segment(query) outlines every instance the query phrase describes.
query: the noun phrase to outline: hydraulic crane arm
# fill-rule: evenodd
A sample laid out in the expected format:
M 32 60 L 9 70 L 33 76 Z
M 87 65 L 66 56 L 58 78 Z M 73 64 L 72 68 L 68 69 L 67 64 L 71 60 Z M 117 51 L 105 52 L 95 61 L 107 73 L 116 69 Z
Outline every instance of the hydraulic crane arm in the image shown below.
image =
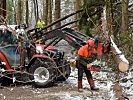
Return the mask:
M 49 39 L 56 38 L 54 37 L 62 38 L 60 40 L 64 39 L 62 40 L 64 40 L 68 42 L 69 44 L 70 45 L 76 49 L 78 49 L 83 45 L 86 43 L 76 35 L 74 35 L 71 33 L 67 32 L 64 30 L 58 30 L 60 29 L 56 30 L 44 35 L 42 40 L 45 44 L 45 40 L 46 41 Z

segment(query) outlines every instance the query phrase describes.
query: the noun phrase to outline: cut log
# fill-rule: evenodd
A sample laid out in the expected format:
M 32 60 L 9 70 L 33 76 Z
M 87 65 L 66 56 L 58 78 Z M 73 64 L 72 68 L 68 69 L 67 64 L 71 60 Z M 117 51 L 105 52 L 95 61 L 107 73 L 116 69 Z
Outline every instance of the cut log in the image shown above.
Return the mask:
M 129 68 L 129 63 L 127 59 L 125 57 L 123 53 L 122 55 L 122 53 L 114 42 L 112 38 L 109 39 L 111 39 L 112 47 L 111 45 L 111 50 L 115 56 L 115 58 L 117 61 L 116 62 L 118 63 L 118 67 L 121 72 L 126 72 Z

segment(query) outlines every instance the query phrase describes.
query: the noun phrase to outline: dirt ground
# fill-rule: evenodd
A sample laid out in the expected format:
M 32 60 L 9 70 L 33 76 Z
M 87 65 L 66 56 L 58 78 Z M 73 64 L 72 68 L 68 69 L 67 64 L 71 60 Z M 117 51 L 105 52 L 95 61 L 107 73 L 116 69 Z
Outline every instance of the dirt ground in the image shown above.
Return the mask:
M 103 88 L 101 87 L 99 91 L 91 91 L 89 87 L 85 88 L 83 92 L 78 92 L 77 86 L 72 82 L 68 81 L 55 83 L 54 86 L 52 86 L 45 88 L 35 88 L 30 84 L 13 84 L 7 87 L 3 86 L 0 87 L 0 100 L 127 100 L 129 99 L 125 99 L 121 92 L 122 91 L 120 86 L 118 84 L 114 85 L 113 86 L 111 89 L 112 90 L 115 92 L 116 92 L 115 98 L 113 99 L 109 99 L 113 97 L 110 97 L 115 93 L 109 92 L 111 91 L 106 88 Z M 102 83 L 99 83 L 100 86 L 100 84 L 102 85 Z M 87 86 L 89 86 L 88 84 Z
M 77 86 L 72 82 L 71 81 L 73 80 L 75 83 L 74 77 L 71 78 L 73 79 L 68 80 L 69 81 L 55 83 L 54 86 L 52 86 L 45 88 L 35 88 L 30 84 L 20 84 L 18 85 L 14 84 L 7 87 L 0 86 L 0 100 L 130 100 L 128 96 L 133 97 L 133 96 L 127 95 L 122 93 L 122 87 L 116 82 L 112 85 L 112 89 L 111 87 L 109 91 L 108 88 L 102 87 L 101 87 L 99 91 L 95 92 L 96 91 L 91 91 L 88 86 L 83 92 L 78 92 Z M 105 84 L 100 82 L 99 85 Z M 108 87 L 109 83 L 108 84 L 106 87 Z M 130 89 L 131 85 L 129 88 Z M 113 99 L 111 98 L 114 97 Z M 115 92 L 115 96 L 114 94 Z M 132 98 L 131 100 L 133 100 Z
M 72 85 L 73 84 L 65 83 L 58 83 L 58 86 L 56 83 L 54 86 L 46 88 L 35 88 L 30 85 L 23 85 L 15 86 L 5 87 L 1 87 L 0 92 L 0 100 L 84 100 L 88 97 L 90 97 L 100 95 L 100 93 L 105 97 L 103 94 L 103 92 L 93 92 L 88 89 L 84 89 L 84 92 L 79 92 L 77 91 L 77 87 Z M 77 97 L 82 97 L 82 99 L 73 99 Z
M 62 85 L 64 84 L 58 84 L 60 85 L 55 85 L 51 87 L 45 88 L 34 88 L 30 85 L 23 86 L 21 85 L 17 86 L 3 87 L 0 89 L 0 100 L 61 100 L 61 96 L 62 97 L 66 94 L 64 93 L 71 92 L 73 93 L 77 91 L 76 88 L 66 84 Z

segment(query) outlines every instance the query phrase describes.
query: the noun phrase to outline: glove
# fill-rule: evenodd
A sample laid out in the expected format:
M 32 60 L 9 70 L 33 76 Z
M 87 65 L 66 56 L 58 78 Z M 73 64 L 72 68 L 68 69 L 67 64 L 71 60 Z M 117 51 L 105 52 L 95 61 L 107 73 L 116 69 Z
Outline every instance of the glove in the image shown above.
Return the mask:
M 101 71 L 101 67 L 97 65 L 95 65 L 87 64 L 87 69 L 91 71 L 100 72 Z

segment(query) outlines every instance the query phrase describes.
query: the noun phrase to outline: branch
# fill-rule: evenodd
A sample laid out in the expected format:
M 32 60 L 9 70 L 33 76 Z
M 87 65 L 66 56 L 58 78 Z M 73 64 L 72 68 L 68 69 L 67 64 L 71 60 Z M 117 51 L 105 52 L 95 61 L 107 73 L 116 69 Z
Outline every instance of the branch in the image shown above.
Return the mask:
M 81 10 L 75 11 L 75 12 L 68 15 L 62 18 L 57 19 L 57 20 L 43 28 L 42 30 L 44 30 L 48 28 L 49 27 L 50 27 L 55 24 L 58 23 L 58 22 L 68 18 L 69 17 L 70 17 L 78 13 L 83 11 L 82 8 Z M 38 29 L 40 28 L 35 28 L 30 30 L 27 32 L 31 32 L 37 29 Z
M 77 22 L 79 20 L 75 20 L 75 21 L 70 22 L 59 27 L 55 29 L 48 31 L 44 33 L 43 34 L 45 35 L 49 33 L 58 29 L 60 29 L 64 27 Z M 40 34 L 40 30 L 36 32 L 40 35 L 39 32 Z M 41 38 L 43 36 L 42 33 L 41 34 Z M 34 34 L 33 33 L 33 35 L 34 35 Z

